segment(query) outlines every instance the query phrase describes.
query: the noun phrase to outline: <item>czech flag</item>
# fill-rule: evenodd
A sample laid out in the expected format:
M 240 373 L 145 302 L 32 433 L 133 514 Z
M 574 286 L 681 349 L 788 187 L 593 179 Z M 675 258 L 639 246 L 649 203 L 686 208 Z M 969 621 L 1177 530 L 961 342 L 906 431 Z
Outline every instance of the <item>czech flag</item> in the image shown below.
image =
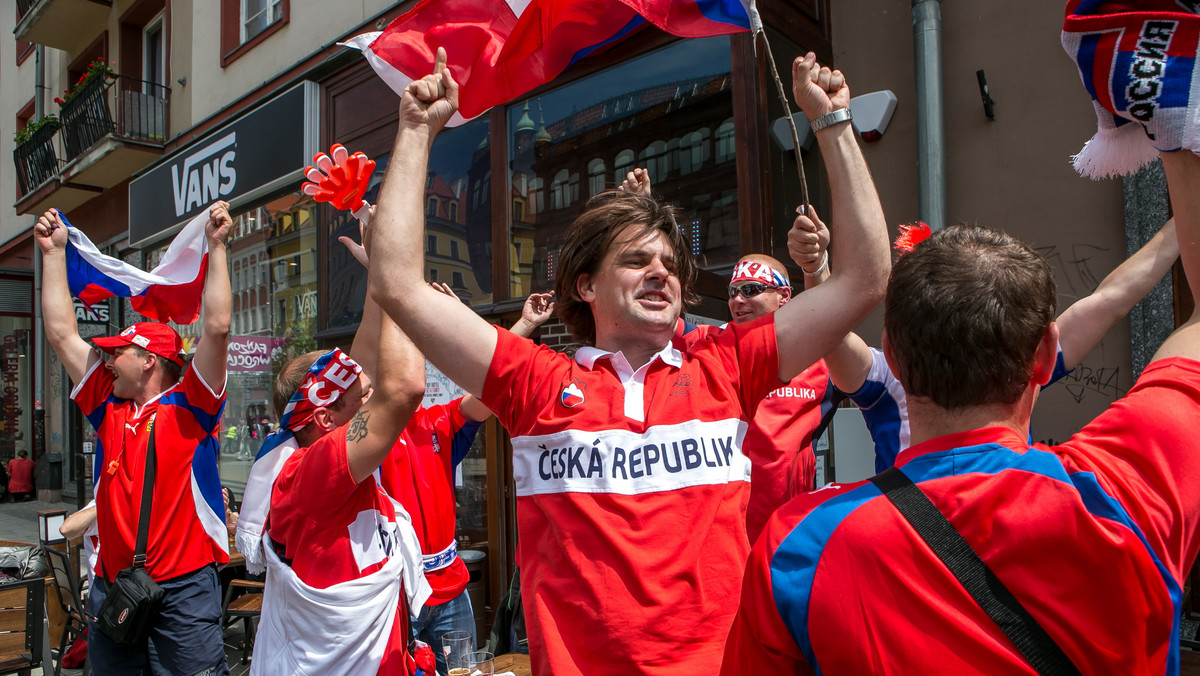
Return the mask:
M 154 321 L 189 324 L 198 319 L 208 260 L 208 245 L 204 230 L 210 214 L 205 210 L 185 226 L 172 241 L 161 262 L 153 271 L 147 272 L 101 253 L 82 231 L 72 226 L 60 211 L 59 217 L 68 230 L 67 258 L 68 280 L 71 293 L 89 306 L 113 296 L 131 299 L 131 305 L 136 312 Z
M 381 32 L 363 33 L 342 44 L 361 50 L 377 74 L 399 95 L 410 82 L 432 72 L 438 47 L 446 47 L 449 69 L 461 87 L 459 110 L 448 125 L 457 125 L 546 83 L 580 59 L 607 48 L 648 23 L 680 37 L 707 37 L 751 30 L 751 0 L 424 0 Z

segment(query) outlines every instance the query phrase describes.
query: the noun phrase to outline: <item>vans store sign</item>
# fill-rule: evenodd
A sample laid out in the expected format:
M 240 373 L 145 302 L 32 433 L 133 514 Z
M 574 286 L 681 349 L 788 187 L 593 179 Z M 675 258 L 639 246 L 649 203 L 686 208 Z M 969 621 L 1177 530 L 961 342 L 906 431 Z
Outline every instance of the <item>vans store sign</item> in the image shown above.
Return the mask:
M 129 241 L 135 245 L 173 232 L 218 199 L 230 202 L 234 211 L 274 192 L 298 187 L 310 158 L 318 151 L 319 89 L 314 82 L 302 82 L 171 155 L 132 181 L 129 187 Z

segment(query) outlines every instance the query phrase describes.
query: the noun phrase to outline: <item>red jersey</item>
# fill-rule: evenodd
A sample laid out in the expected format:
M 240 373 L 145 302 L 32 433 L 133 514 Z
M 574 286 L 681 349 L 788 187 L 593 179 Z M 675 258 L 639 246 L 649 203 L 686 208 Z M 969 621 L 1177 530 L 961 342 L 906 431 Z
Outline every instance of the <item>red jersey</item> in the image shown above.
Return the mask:
M 110 583 L 121 570 L 132 565 L 139 519 L 147 449 L 149 441 L 148 424 L 152 419 L 156 450 L 156 469 L 147 547 L 147 570 L 155 580 L 166 580 L 191 572 L 211 563 L 228 563 L 228 536 L 217 462 L 218 446 L 216 436 L 225 399 L 224 382 L 215 392 L 192 366 L 185 371 L 180 382 L 139 407 L 134 401 L 116 398 L 112 393 L 113 373 L 98 359 L 71 395 L 97 432 L 98 441 L 95 456 L 95 490 L 99 535 L 103 545 L 100 552 L 101 572 Z
M 827 365 L 821 359 L 800 373 L 786 385 L 773 390 L 759 403 L 746 435 L 742 450 L 752 463 L 751 487 L 746 519 L 748 536 L 751 543 L 756 541 L 771 514 L 779 507 L 798 494 L 814 490 L 816 462 L 813 443 L 830 422 L 838 401 L 844 397 L 831 385 Z M 726 328 L 726 326 L 700 325 L 682 336 L 686 342 Z
M 434 591 L 425 605 L 437 605 L 452 600 L 462 593 L 468 582 L 469 574 L 455 547 L 456 503 L 454 488 L 455 469 L 470 450 L 480 424 L 466 420 L 460 409 L 462 397 L 447 404 L 418 409 L 413 415 L 380 470 L 382 487 L 410 514 L 425 560 L 425 576 Z
M 1182 585 L 1197 555 L 1200 514 L 1200 442 L 1190 424 L 1200 413 L 1200 362 L 1173 357 L 1152 362 L 1131 391 L 1062 446 L 1031 445 L 1011 428 L 989 428 L 939 437 L 910 447 L 898 456 L 896 464 L 923 491 L 1083 674 L 1178 674 Z M 1031 666 L 883 494 L 870 481 L 844 485 L 834 484 L 790 501 L 773 516 L 749 561 L 741 604 L 724 663 L 723 674 L 805 673 L 1035 674 Z
M 744 518 L 750 466 L 740 447 L 755 404 L 780 383 L 773 321 L 770 317 L 722 332 L 679 349 L 669 344 L 636 372 L 621 354 L 581 347 L 574 359 L 501 329 L 482 397 L 512 436 L 519 538 L 517 554 L 534 671 L 540 675 L 673 674 L 710 672 L 721 659 L 748 550 Z
M 350 473 L 347 457 L 346 425 L 327 433 L 307 448 L 300 448 L 288 458 L 275 481 L 266 529 L 272 541 L 281 549 L 280 558 L 290 565 L 298 578 L 309 586 L 324 589 L 336 584 L 364 577 L 381 569 L 397 544 L 391 529 L 397 519 L 394 503 L 371 476 L 356 485 Z M 408 623 L 401 603 L 397 608 L 388 645 L 378 673 L 401 674 L 407 670 Z

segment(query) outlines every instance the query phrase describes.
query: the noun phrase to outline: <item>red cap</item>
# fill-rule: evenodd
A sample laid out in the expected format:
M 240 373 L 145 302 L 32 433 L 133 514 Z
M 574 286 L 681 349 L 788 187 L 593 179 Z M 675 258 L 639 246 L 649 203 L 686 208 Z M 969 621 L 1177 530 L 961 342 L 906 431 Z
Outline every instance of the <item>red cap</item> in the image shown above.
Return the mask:
M 115 349 L 129 345 L 137 346 L 175 363 L 180 366 L 184 365 L 184 353 L 182 340 L 172 328 L 165 324 L 154 322 L 140 322 L 126 328 L 116 336 L 94 338 L 93 341 L 98 348 L 111 355 Z

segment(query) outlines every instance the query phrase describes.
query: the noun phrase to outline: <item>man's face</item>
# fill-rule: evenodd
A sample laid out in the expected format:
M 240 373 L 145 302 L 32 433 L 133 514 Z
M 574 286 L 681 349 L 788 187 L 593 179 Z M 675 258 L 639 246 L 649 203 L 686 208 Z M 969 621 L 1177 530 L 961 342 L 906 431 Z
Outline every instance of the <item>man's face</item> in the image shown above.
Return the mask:
M 672 333 L 682 308 L 682 294 L 674 251 L 666 234 L 657 231 L 637 237 L 633 235 L 636 226 L 627 226 L 603 257 L 593 277 L 581 276 L 578 285 L 581 298 L 590 303 L 596 326 L 598 343 L 608 336 L 623 338 L 644 335 L 656 341 L 660 332 Z
M 729 299 L 728 305 L 732 321 L 736 324 L 744 323 L 778 310 L 788 299 L 786 290 L 778 287 L 767 287 L 759 293 L 748 298 L 745 293 L 752 293 L 763 287 L 762 283 L 750 282 L 742 282 L 736 285 L 731 285 L 730 289 L 736 289 L 738 293 Z
M 133 399 L 140 393 L 142 376 L 145 371 L 145 365 L 148 357 L 140 354 L 133 346 L 123 346 L 114 350 L 111 358 L 107 360 L 105 366 L 114 374 L 113 392 L 114 396 L 124 399 Z

